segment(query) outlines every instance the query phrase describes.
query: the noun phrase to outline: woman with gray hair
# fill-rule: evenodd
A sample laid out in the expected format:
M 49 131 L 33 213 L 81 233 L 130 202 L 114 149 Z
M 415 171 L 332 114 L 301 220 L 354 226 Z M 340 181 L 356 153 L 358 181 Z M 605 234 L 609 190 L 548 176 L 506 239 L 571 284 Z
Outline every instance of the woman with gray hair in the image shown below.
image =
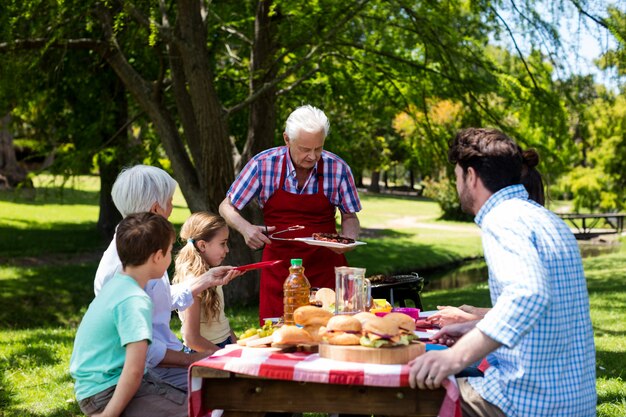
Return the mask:
M 336 208 L 340 210 L 342 235 L 354 239 L 358 237 L 360 226 L 356 213 L 362 209 L 350 168 L 340 157 L 322 149 L 329 130 L 329 121 L 322 110 L 306 104 L 298 108 L 289 115 L 283 135 L 284 145 L 261 152 L 248 162 L 230 188 L 218 211 L 229 225 L 243 235 L 248 246 L 256 250 L 264 247 L 263 260 L 284 260 L 280 265 L 262 270 L 261 275 L 259 318 L 280 317 L 283 313 L 283 283 L 288 274 L 289 258 L 301 258 L 312 287 L 334 287 L 334 266 L 348 265 L 342 250 L 311 246 L 292 240 L 270 240 L 268 234 L 274 231 L 282 231 L 294 225 L 305 226 L 300 229 L 281 234 L 283 238 L 310 237 L 314 232 L 336 233 L 335 220 Z M 265 226 L 253 225 L 240 215 L 240 211 L 254 198 L 263 210 Z
M 211 352 L 184 353 L 182 343 L 171 330 L 169 325 L 172 311 L 177 310 L 183 311 L 193 304 L 194 297 L 209 287 L 225 285 L 240 274 L 229 266 L 213 268 L 194 281 L 171 285 L 167 272 L 160 279 L 150 280 L 144 289 L 151 298 L 153 303 L 152 321 L 153 329 L 153 339 L 148 348 L 146 365 L 150 372 L 174 386 L 187 391 L 187 369 L 190 364 L 209 355 Z M 172 200 L 177 184 L 175 180 L 164 170 L 155 167 L 143 165 L 137 165 L 123 170 L 118 176 L 112 188 L 113 202 L 123 217 L 140 212 L 152 212 L 160 215 L 167 219 L 172 213 Z M 99 265 L 94 282 L 94 290 L 96 295 L 116 273 L 122 270 L 122 265 L 118 255 L 114 236 L 112 242 L 104 253 Z

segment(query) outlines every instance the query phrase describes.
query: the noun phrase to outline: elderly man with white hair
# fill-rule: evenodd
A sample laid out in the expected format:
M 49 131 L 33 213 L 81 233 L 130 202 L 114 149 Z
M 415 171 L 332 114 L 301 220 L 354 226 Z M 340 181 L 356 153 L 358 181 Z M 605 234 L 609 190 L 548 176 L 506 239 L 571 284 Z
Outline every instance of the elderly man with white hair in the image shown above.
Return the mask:
M 270 239 L 271 232 L 280 232 L 298 224 L 305 228 L 281 234 L 280 238 L 310 237 L 314 232 L 337 233 L 335 221 L 336 208 L 340 210 L 342 235 L 351 238 L 357 238 L 360 230 L 359 220 L 356 213 L 362 209 L 350 167 L 336 155 L 323 149 L 330 125 L 325 113 L 309 104 L 298 108 L 289 115 L 283 135 L 285 145 L 269 149 L 258 154 L 249 161 L 231 186 L 219 210 L 230 226 L 242 234 L 248 246 L 254 250 L 264 248 L 263 261 L 284 260 L 279 266 L 262 270 L 261 277 L 259 319 L 283 316 L 283 283 L 288 274 L 289 258 L 302 258 L 306 274 L 312 287 L 334 287 L 334 267 L 348 265 L 342 250 L 311 246 L 298 241 Z M 263 210 L 265 226 L 253 225 L 240 215 L 240 211 L 254 199 Z
M 189 354 L 183 352 L 183 345 L 170 328 L 171 312 L 176 309 L 182 311 L 193 304 L 194 297 L 206 289 L 213 286 L 225 285 L 240 274 L 229 266 L 212 268 L 196 280 L 171 286 L 167 272 L 159 279 L 150 280 L 146 286 L 145 291 L 151 297 L 153 304 L 152 323 L 153 333 L 152 342 L 149 346 L 146 361 L 146 365 L 150 372 L 162 380 L 182 390 L 187 391 L 187 369 L 190 364 L 207 356 L 213 352 L 200 352 Z M 120 172 L 112 188 L 113 202 L 124 218 L 132 213 L 152 212 L 160 215 L 167 219 L 171 215 L 173 194 L 178 183 L 165 171 L 155 167 L 143 165 L 137 165 Z M 117 251 L 115 236 L 101 259 L 94 282 L 94 290 L 96 295 L 117 272 L 122 271 L 122 265 Z

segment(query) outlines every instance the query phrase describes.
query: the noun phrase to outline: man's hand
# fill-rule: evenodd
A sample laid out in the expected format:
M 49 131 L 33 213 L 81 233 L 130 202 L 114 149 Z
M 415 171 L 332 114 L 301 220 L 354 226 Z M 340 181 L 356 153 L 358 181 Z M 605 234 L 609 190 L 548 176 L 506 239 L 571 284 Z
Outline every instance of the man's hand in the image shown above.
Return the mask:
M 271 244 L 271 239 L 267 236 L 277 228 L 274 226 L 270 226 L 268 227 L 260 225 L 255 225 L 249 224 L 242 228 L 241 232 L 244 238 L 246 243 L 250 248 L 254 250 L 261 249 L 267 244 Z
M 327 247 L 327 249 L 329 249 L 335 253 L 340 254 L 341 254 L 354 250 L 355 246 L 351 247 L 341 248 L 330 247 Z
M 271 244 L 271 241 L 267 235 L 275 230 L 275 226 L 268 227 L 257 225 L 253 225 L 241 216 L 238 209 L 233 206 L 228 195 L 220 204 L 219 209 L 220 215 L 225 219 L 229 226 L 238 231 L 244 238 L 246 243 L 251 249 L 255 250 L 263 248 L 265 244 Z
M 434 351 L 427 352 L 408 363 L 410 367 L 409 374 L 409 383 L 412 388 L 429 389 L 435 389 L 440 387 L 442 383 L 449 375 L 453 375 L 458 373 L 465 367 L 463 363 L 456 358 L 454 352 L 450 350 Z
M 437 306 L 438 312 L 425 319 L 427 323 L 440 327 L 440 328 L 451 324 L 460 323 L 480 319 L 481 317 L 475 315 L 465 311 L 460 308 L 449 306 Z
M 501 344 L 483 333 L 477 328 L 472 328 L 476 322 L 469 322 L 447 326 L 438 333 L 433 336 L 433 338 L 441 337 L 460 338 L 454 346 L 447 350 L 426 352 L 409 363 L 409 383 L 412 388 L 418 387 L 422 389 L 426 388 L 433 389 L 438 388 L 447 377 L 458 373 L 471 363 L 483 358 L 501 346 Z
M 459 339 L 468 332 L 475 327 L 476 321 L 471 321 L 469 322 L 453 324 L 443 327 L 439 332 L 430 337 L 430 340 L 436 343 L 451 346 Z

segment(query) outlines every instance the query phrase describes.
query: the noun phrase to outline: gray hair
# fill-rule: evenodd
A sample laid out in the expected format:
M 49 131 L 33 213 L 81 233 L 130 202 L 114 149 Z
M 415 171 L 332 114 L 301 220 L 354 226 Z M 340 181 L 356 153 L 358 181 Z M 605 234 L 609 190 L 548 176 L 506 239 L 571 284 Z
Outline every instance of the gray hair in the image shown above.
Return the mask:
M 161 169 L 156 167 L 144 165 L 136 165 L 132 167 L 123 169 L 118 176 L 112 188 L 111 194 L 114 204 L 124 218 L 132 213 L 149 212 L 156 201 L 163 210 L 167 207 L 168 202 L 172 198 L 176 188 L 177 183 L 168 173 Z
M 330 124 L 328 119 L 322 110 L 310 105 L 305 105 L 299 107 L 292 112 L 287 119 L 285 127 L 285 131 L 290 141 L 297 139 L 300 129 L 310 133 L 315 133 L 324 130 L 324 138 L 328 135 Z

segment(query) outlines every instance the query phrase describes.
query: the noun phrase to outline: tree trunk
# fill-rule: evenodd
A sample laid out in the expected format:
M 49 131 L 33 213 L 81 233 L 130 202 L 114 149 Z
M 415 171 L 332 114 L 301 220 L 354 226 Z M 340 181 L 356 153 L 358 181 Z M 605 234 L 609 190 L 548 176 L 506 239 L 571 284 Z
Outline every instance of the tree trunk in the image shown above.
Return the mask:
M 258 1 L 255 21 L 254 42 L 251 54 L 251 76 L 249 85 L 250 95 L 277 76 L 277 67 L 272 65 L 274 56 L 277 49 L 274 33 L 274 24 L 269 14 L 272 4 L 272 0 Z M 258 153 L 273 146 L 276 126 L 276 90 L 272 88 L 262 94 L 251 104 L 248 123 L 248 130 L 246 142 L 236 167 L 238 173 L 248 160 Z M 226 303 L 230 299 L 240 302 L 245 299 L 245 304 L 258 303 L 259 287 L 259 272 L 255 270 L 253 279 L 235 280 L 225 288 L 225 295 Z M 236 233 L 231 233 L 230 242 L 232 250 L 226 260 L 236 264 L 244 258 L 237 259 L 234 254 L 251 256 L 253 261 L 260 261 L 262 252 L 251 252 L 241 235 Z M 254 204 L 250 204 L 240 213 L 253 224 L 262 224 L 263 220 L 261 210 Z
M 379 183 L 380 179 L 380 171 L 376 170 L 371 172 L 371 180 L 370 184 L 368 188 L 368 191 L 374 193 L 380 193 L 380 187 Z
M 126 90 L 119 79 L 112 75 L 110 89 L 115 94 L 114 98 L 116 103 L 115 125 L 113 126 L 112 134 L 118 134 L 112 141 L 115 156 L 111 158 L 104 157 L 98 158 L 98 164 L 100 179 L 100 197 L 99 201 L 100 207 L 98 222 L 97 227 L 104 241 L 108 243 L 112 239 L 117 224 L 121 221 L 122 217 L 113 202 L 111 193 L 113 184 L 119 173 L 130 161 L 133 153 L 130 149 L 127 126 L 128 118 L 128 104 L 126 96 Z M 110 137 L 102 137 L 103 141 L 109 141 Z
M 100 209 L 97 228 L 105 242 L 110 241 L 114 234 L 116 225 L 121 221 L 122 217 L 112 201 L 111 192 L 113 184 L 122 167 L 116 159 L 106 161 L 102 158 L 98 160 L 98 165 L 100 176 L 100 196 L 99 201 Z
M 19 165 L 17 161 L 13 144 L 13 137 L 9 129 L 9 127 L 11 120 L 11 113 L 9 112 L 0 119 L 0 189 L 5 188 L 13 188 L 27 179 L 27 173 L 25 169 Z
M 273 62 L 277 47 L 274 34 L 274 24 L 269 14 L 272 4 L 272 0 L 258 1 L 255 21 L 254 42 L 251 54 L 251 74 L 249 86 L 250 94 L 258 90 L 265 84 L 276 78 L 278 67 Z M 276 88 L 269 89 L 250 105 L 247 139 L 237 168 L 238 172 L 251 157 L 264 150 L 271 148 L 274 144 L 274 138 L 276 126 Z
M 199 175 L 200 188 L 204 194 L 206 210 L 218 213 L 218 208 L 234 178 L 234 172 L 232 144 L 229 137 L 226 117 L 214 87 L 206 41 L 207 37 L 206 28 L 201 19 L 200 2 L 193 0 L 180 0 L 178 10 L 177 31 L 182 39 L 174 45 L 180 53 L 187 87 L 188 101 L 195 116 L 195 126 L 188 126 L 185 122 L 190 120 L 181 117 L 185 131 L 197 132 L 199 143 L 194 145 L 200 147 L 200 154 L 193 154 L 196 171 Z M 239 279 L 234 281 L 225 287 L 225 302 L 249 303 L 258 301 L 258 280 Z M 226 263 L 237 265 L 248 263 L 254 260 L 251 252 L 245 243 L 242 236 L 232 232 L 230 240 L 232 250 L 227 258 Z M 183 96 L 184 92 L 179 91 L 179 95 Z M 197 210 L 190 206 L 193 212 Z

